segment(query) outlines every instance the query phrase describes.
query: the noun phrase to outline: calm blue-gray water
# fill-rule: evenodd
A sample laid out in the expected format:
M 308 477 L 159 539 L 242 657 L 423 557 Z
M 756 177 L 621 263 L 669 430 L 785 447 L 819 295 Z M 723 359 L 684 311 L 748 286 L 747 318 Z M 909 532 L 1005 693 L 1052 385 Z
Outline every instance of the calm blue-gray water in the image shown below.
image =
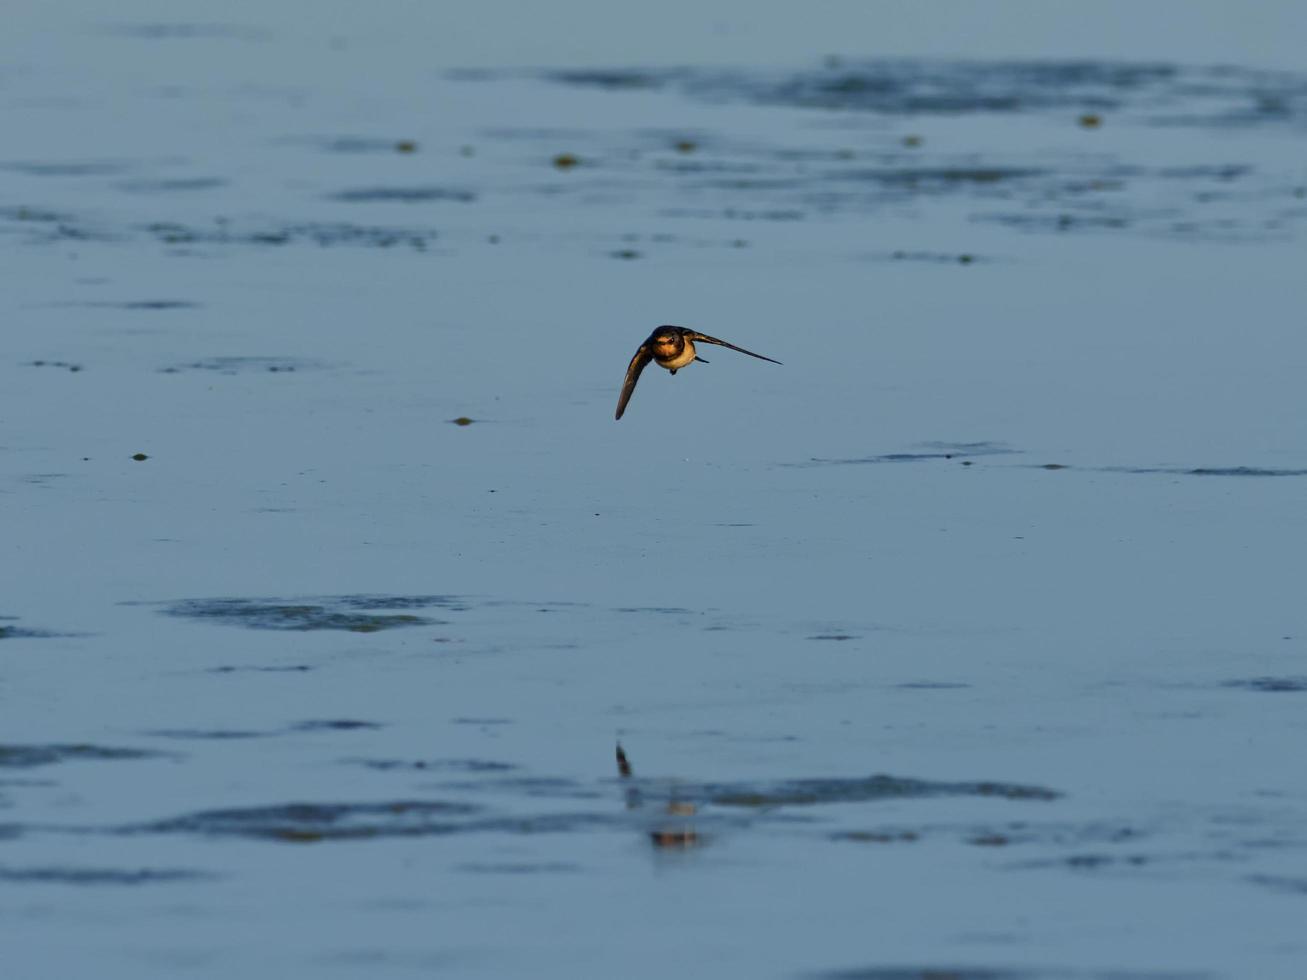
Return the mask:
M 228 4 L 129 3 L 8 4 L 0 37 L 0 253 L 4 271 L 0 418 L 0 974 L 7 978 L 726 977 L 1002 980 L 1297 978 L 1307 975 L 1307 604 L 1307 332 L 1307 71 L 1295 70 L 1307 19 L 1298 3 L 838 3 L 759 10 L 753 4 Z M 628 360 L 658 324 L 681 324 L 783 362 L 774 365 L 716 346 L 675 376 L 650 366 L 620 422 L 612 417 Z

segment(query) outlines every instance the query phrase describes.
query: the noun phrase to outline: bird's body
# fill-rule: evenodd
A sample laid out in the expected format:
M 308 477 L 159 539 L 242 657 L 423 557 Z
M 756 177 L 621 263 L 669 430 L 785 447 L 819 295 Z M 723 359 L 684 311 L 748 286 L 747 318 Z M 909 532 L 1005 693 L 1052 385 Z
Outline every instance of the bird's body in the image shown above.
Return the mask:
M 703 363 L 708 363 L 697 356 L 695 342 L 706 343 L 724 347 L 776 364 L 780 362 L 744 349 L 716 338 L 686 328 L 664 324 L 656 329 L 636 352 L 628 367 L 616 412 L 616 418 L 621 419 L 641 373 L 651 360 L 674 375 L 680 369 L 697 360 Z

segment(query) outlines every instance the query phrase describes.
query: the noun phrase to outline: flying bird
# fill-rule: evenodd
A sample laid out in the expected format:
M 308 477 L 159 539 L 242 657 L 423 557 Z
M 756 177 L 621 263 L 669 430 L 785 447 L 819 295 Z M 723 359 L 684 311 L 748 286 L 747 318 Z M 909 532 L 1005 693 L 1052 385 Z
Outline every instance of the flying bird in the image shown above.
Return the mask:
M 695 343 L 704 343 L 725 347 L 750 356 L 777 364 L 781 362 L 696 331 L 677 326 L 664 325 L 657 328 L 637 350 L 628 367 L 616 410 L 616 420 L 621 418 L 631 397 L 640 375 L 651 360 L 675 375 L 677 371 L 694 361 L 709 363 L 697 355 Z

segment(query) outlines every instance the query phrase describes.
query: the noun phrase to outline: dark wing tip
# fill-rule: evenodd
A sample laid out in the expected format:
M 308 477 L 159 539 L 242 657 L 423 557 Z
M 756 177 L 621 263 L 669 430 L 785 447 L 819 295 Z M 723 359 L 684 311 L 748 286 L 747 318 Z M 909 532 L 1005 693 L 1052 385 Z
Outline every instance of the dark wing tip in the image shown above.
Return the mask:
M 628 366 L 615 414 L 615 420 L 620 420 L 630 399 L 640 375 L 652 356 L 647 344 L 643 344 L 637 351 Z

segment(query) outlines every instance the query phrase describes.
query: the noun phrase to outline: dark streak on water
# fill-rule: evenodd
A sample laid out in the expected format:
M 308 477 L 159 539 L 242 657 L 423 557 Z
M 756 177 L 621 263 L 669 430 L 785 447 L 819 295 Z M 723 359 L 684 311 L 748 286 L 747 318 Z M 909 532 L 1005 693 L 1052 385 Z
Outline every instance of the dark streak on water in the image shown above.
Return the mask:
M 312 597 L 300 600 L 231 598 L 186 600 L 167 604 L 162 611 L 168 615 L 254 629 L 299 631 L 340 630 L 362 633 L 371 633 L 393 628 L 441 624 L 445 621 L 392 610 L 439 608 L 443 610 L 461 611 L 467 607 L 459 599 L 442 595 L 412 596 L 382 596 L 348 595 L 327 597 Z
M 1022 468 L 1038 469 L 1053 472 L 1071 472 L 1146 475 L 1262 478 L 1307 476 L 1307 469 L 1248 466 L 1215 467 L 1211 466 L 1185 467 L 1139 466 L 1082 466 L 1058 463 L 1015 464 Z M 1004 455 L 1018 455 L 1023 451 L 1007 448 L 998 443 L 938 444 L 926 448 L 931 451 L 885 453 L 853 458 L 813 458 L 805 462 L 777 464 L 786 467 L 915 463 L 970 459 L 974 457 Z
M 1273 477 L 1296 477 L 1307 476 L 1307 469 L 1246 466 L 1220 467 L 1168 467 L 1118 466 L 1076 466 L 1064 464 L 1038 464 L 1035 468 L 1051 471 L 1073 471 L 1116 474 L 1143 475 L 1268 478 Z
M 90 307 L 113 308 L 135 311 L 160 311 L 199 308 L 201 304 L 193 301 L 165 299 L 156 299 L 154 300 L 140 300 L 117 302 L 95 302 L 80 304 Z
M 225 179 L 216 177 L 198 177 L 194 178 L 150 179 L 145 178 L 124 182 L 117 186 L 122 190 L 130 193 L 145 194 L 180 193 L 210 190 L 226 186 L 229 182 Z
M 432 772 L 451 771 L 463 773 L 500 773 L 519 769 L 516 765 L 503 762 L 475 759 L 436 759 L 430 760 L 380 759 L 357 758 L 342 760 L 342 764 L 359 766 L 383 772 L 397 771 L 408 772 Z
M 245 25 L 226 23 L 164 22 L 136 22 L 104 25 L 101 30 L 106 35 L 154 41 L 208 39 L 232 40 L 249 42 L 270 40 L 273 36 L 268 30 Z
M 1141 970 L 1088 970 L 1075 968 L 1014 967 L 992 966 L 930 965 L 926 966 L 886 966 L 832 970 L 811 974 L 816 980 L 1206 980 L 1214 975 L 1210 973 Z
M 932 838 L 941 837 L 983 847 L 1013 847 L 1025 845 L 1083 847 L 1090 844 L 1101 845 L 1136 844 L 1145 836 L 1143 832 L 1128 823 L 1092 822 L 1085 824 L 1011 821 L 1001 824 L 933 826 L 929 825 L 902 825 L 880 826 L 866 830 L 843 830 L 832 835 L 832 839 L 857 843 L 913 843 Z
M 157 729 L 144 732 L 147 736 L 185 740 L 222 740 L 245 739 L 265 737 L 273 733 L 248 730 L 222 729 Z
M 0 623 L 0 640 L 13 639 L 52 638 L 71 635 L 51 631 L 8 625 Z M 0 617 L 0 620 L 12 620 L 16 617 Z M 28 482 L 32 482 L 29 478 Z
M 1043 787 L 987 781 L 950 783 L 928 781 L 881 775 L 860 779 L 800 779 L 768 785 L 730 784 L 706 784 L 693 793 L 722 806 L 765 807 L 784 805 L 810 805 L 943 796 L 974 796 L 1046 801 L 1058 798 L 1063 794 Z
M 367 838 L 387 836 L 414 836 L 452 832 L 461 826 L 456 818 L 475 813 L 479 808 L 466 804 L 445 802 L 404 800 L 376 804 L 296 803 L 271 806 L 206 811 L 137 827 L 138 831 L 153 833 L 193 833 L 221 836 L 240 836 L 294 842 Z
M 1307 877 L 1294 877 L 1278 875 L 1251 875 L 1248 880 L 1256 884 L 1268 887 L 1274 890 L 1293 895 L 1307 895 Z
M 298 371 L 320 369 L 326 366 L 320 362 L 301 358 L 254 356 L 218 356 L 198 360 L 183 364 L 160 368 L 161 373 L 179 373 L 191 371 L 202 371 L 234 376 L 238 374 L 251 373 L 292 373 Z
M 0 883 L 49 884 L 80 886 L 133 886 L 147 884 L 185 882 L 215 879 L 219 876 L 206 872 L 183 869 L 128 869 L 53 867 L 16 868 L 0 866 Z
M 329 719 L 327 720 L 310 720 L 296 723 L 290 727 L 290 731 L 306 732 L 367 730 L 378 730 L 385 727 L 378 723 L 349 719 Z
M 968 443 L 928 443 L 923 448 L 927 451 L 878 454 L 862 457 L 829 459 L 813 458 L 803 463 L 784 463 L 779 465 L 795 467 L 929 462 L 968 459 L 975 457 L 1019 454 L 1019 450 L 1009 448 L 999 443 L 987 442 Z
M 1268 676 L 1248 679 L 1239 679 L 1227 681 L 1222 686 L 1259 692 L 1278 693 L 1290 692 L 1294 693 L 1307 692 L 1307 676 L 1292 676 L 1272 677 Z
M 1199 467 L 1190 469 L 1182 468 L 1148 468 L 1114 467 L 1104 468 L 1103 472 L 1120 472 L 1138 474 L 1146 474 L 1240 477 L 1290 477 L 1307 476 L 1307 469 L 1290 469 L 1238 466 L 1234 467 Z
M 457 865 L 455 871 L 478 874 L 524 875 L 574 873 L 584 870 L 581 865 L 567 862 L 541 862 L 535 863 L 525 862 L 515 863 L 501 862 L 495 863 L 480 862 Z
M 379 187 L 348 189 L 329 195 L 331 200 L 349 203 L 423 203 L 436 201 L 473 202 L 477 195 L 469 190 L 424 186 L 422 187 Z
M 379 153 L 392 154 L 398 152 L 398 148 L 404 141 L 400 139 L 382 139 L 370 137 L 346 136 L 324 136 L 322 137 L 309 137 L 287 138 L 281 142 L 292 144 L 305 144 L 326 153 L 355 154 Z
M 0 162 L 0 171 L 7 171 L 27 176 L 56 177 L 89 177 L 114 175 L 122 173 L 127 169 L 126 165 L 118 162 L 102 161 L 14 161 L 12 162 Z
M 87 744 L 0 744 L 0 768 L 26 768 L 49 765 L 69 761 L 92 761 L 160 758 L 167 757 L 165 753 L 136 749 L 107 747 Z
M 314 719 L 291 724 L 284 728 L 261 731 L 257 730 L 223 729 L 158 729 L 145 732 L 148 736 L 184 740 L 229 740 L 273 737 L 293 733 L 312 733 L 342 731 L 369 731 L 384 728 L 379 723 L 350 719 Z
M 208 227 L 171 222 L 157 222 L 144 226 L 141 230 L 163 244 L 171 246 L 207 245 L 226 246 L 280 246 L 310 244 L 321 247 L 344 246 L 358 246 L 384 248 L 404 246 L 420 251 L 424 250 L 439 237 L 435 230 L 379 226 L 367 226 L 341 222 L 307 222 L 263 225 L 246 229 L 235 227 L 228 221 L 221 219 Z
M 206 811 L 166 820 L 119 829 L 124 833 L 187 833 L 217 836 L 234 836 L 294 843 L 494 832 L 520 834 L 573 832 L 619 825 L 625 821 L 615 815 L 578 813 L 493 817 L 480 816 L 484 808 L 472 804 L 427 800 L 400 800 L 375 803 L 293 803 L 269 806 Z
M 679 607 L 664 607 L 650 606 L 648 607 L 625 607 L 617 608 L 615 611 L 619 613 L 629 614 L 638 613 L 646 613 L 662 615 L 692 615 L 697 611 Z

